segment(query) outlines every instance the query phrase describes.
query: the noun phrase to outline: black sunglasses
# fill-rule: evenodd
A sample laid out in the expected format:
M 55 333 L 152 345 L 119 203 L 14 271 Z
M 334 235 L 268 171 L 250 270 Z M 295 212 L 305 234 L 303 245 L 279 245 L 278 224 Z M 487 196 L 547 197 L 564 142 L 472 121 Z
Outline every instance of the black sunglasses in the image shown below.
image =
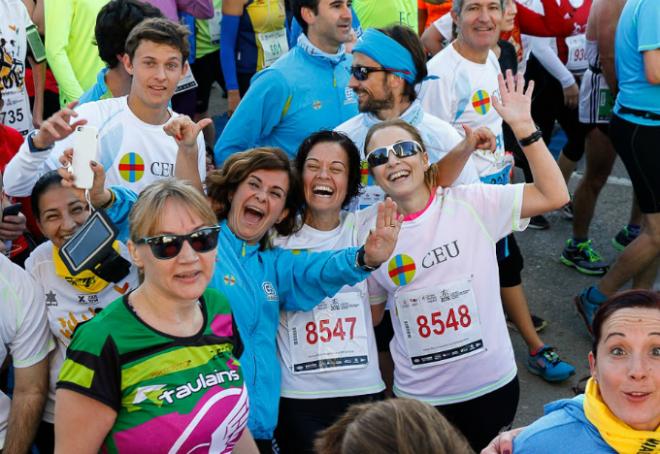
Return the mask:
M 215 226 L 211 227 L 205 227 L 184 235 L 166 234 L 143 238 L 136 241 L 136 244 L 148 244 L 153 255 L 158 259 L 165 260 L 174 258 L 179 254 L 183 246 L 184 241 L 188 241 L 193 250 L 200 253 L 208 252 L 214 249 L 217 245 L 220 226 Z
M 366 156 L 367 164 L 372 168 L 387 163 L 389 159 L 389 153 L 391 152 L 398 158 L 406 158 L 415 155 L 424 151 L 421 145 L 415 141 L 409 140 L 405 141 L 401 141 L 387 146 L 377 148 L 369 152 Z
M 402 70 L 393 68 L 379 67 L 356 66 L 352 66 L 349 70 L 350 74 L 358 81 L 364 81 L 368 79 L 370 73 L 377 72 L 399 72 L 405 74 L 410 74 L 410 71 L 406 70 Z

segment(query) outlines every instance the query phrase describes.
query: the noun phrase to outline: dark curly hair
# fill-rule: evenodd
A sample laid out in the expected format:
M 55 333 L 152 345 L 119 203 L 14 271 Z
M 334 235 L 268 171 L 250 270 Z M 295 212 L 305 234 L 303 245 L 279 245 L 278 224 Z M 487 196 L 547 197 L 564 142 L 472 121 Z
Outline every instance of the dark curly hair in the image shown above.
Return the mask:
M 317 144 L 324 143 L 337 143 L 345 152 L 348 159 L 348 174 L 347 191 L 346 196 L 342 203 L 343 208 L 347 207 L 350 202 L 354 197 L 358 196 L 361 190 L 361 186 L 360 182 L 361 178 L 361 160 L 360 153 L 354 142 L 346 135 L 340 132 L 328 130 L 322 130 L 311 134 L 305 139 L 298 148 L 295 161 L 295 165 L 298 175 L 302 177 L 306 159 L 310 152 Z M 302 218 L 305 219 L 305 205 L 303 205 L 302 212 Z
M 286 172 L 289 178 L 289 187 L 286 195 L 285 206 L 288 210 L 286 217 L 274 226 L 278 234 L 284 236 L 290 235 L 300 229 L 300 224 L 298 216 L 304 201 L 300 180 L 298 175 L 285 152 L 278 148 L 272 147 L 259 147 L 245 151 L 233 154 L 224 162 L 222 168 L 209 172 L 206 179 L 207 193 L 212 200 L 216 214 L 219 220 L 226 219 L 231 208 L 231 198 L 241 183 L 253 172 L 260 170 L 278 170 Z M 266 235 L 260 241 L 263 250 L 269 246 L 268 235 Z

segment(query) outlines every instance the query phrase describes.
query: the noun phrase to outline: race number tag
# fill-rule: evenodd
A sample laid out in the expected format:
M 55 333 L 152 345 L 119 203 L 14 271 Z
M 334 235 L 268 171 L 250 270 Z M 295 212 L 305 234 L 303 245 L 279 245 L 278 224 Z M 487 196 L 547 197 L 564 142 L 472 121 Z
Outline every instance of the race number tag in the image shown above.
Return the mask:
M 181 79 L 176 88 L 174 92 L 175 95 L 184 92 L 188 91 L 197 87 L 198 85 L 195 79 L 191 69 L 189 68 L 185 76 Z
M 215 10 L 213 19 L 208 19 L 207 22 L 209 29 L 211 44 L 218 45 L 220 42 L 221 29 L 222 11 L 220 10 Z
M 257 33 L 257 37 L 263 50 L 264 60 L 264 68 L 271 65 L 282 55 L 288 51 L 288 45 L 285 28 L 276 31 L 261 33 Z
M 8 90 L 3 93 L 4 106 L 0 113 L 0 123 L 13 128 L 20 132 L 24 137 L 33 128 L 29 102 L 25 88 L 15 90 Z
M 611 120 L 613 108 L 614 108 L 615 100 L 614 96 L 609 88 L 600 88 L 599 93 L 598 101 L 599 99 L 598 112 L 598 122 L 607 122 Z
M 359 209 L 367 208 L 384 200 L 385 198 L 385 193 L 379 186 L 375 185 L 371 185 L 363 188 L 362 192 L 359 195 Z
M 293 374 L 314 373 L 367 367 L 368 363 L 368 350 L 366 325 L 363 306 L 365 302 L 359 292 L 338 293 L 335 297 L 325 299 L 311 311 L 304 312 L 300 311 L 287 313 L 287 322 L 292 364 Z
M 402 328 L 405 346 L 413 369 L 431 366 L 463 359 L 484 350 L 484 346 L 477 307 L 474 296 L 471 280 L 463 280 L 434 288 L 402 293 L 395 296 L 397 314 Z
M 568 56 L 566 66 L 571 72 L 584 72 L 588 66 L 588 62 L 586 54 L 586 39 L 585 34 L 580 34 L 578 35 L 570 36 L 565 39 L 568 49 Z

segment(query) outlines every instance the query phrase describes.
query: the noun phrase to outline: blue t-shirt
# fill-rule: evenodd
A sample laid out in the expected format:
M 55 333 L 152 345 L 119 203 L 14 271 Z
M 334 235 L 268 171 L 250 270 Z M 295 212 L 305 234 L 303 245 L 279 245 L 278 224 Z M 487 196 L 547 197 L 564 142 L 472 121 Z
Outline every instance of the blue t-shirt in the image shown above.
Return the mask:
M 619 90 L 614 111 L 618 115 L 626 120 L 636 124 L 651 126 L 660 126 L 660 120 L 654 120 L 646 119 L 636 115 L 619 113 L 621 106 L 654 113 L 660 115 L 660 84 L 650 84 L 646 78 L 644 67 L 643 52 L 660 49 L 660 0 L 628 0 L 622 11 L 617 27 L 615 39 L 615 64 Z

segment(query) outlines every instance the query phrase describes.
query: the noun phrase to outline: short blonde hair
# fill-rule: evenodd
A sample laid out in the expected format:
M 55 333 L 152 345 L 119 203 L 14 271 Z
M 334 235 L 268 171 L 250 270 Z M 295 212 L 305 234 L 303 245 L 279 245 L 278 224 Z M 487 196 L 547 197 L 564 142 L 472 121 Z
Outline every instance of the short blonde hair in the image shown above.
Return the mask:
M 140 194 L 129 214 L 130 238 L 134 243 L 143 238 L 156 234 L 163 217 L 165 205 L 168 199 L 172 198 L 183 202 L 190 212 L 196 214 L 205 224 L 212 225 L 217 224 L 217 219 L 206 198 L 188 182 L 171 178 L 167 178 L 152 183 L 145 188 Z
M 474 453 L 469 444 L 459 431 L 434 407 L 424 402 L 405 398 L 396 398 L 382 401 L 360 404 L 351 406 L 346 413 L 331 426 L 320 433 L 315 442 L 315 453 L 320 454 L 346 454 L 368 452 L 375 452 L 385 454 L 469 454 Z

